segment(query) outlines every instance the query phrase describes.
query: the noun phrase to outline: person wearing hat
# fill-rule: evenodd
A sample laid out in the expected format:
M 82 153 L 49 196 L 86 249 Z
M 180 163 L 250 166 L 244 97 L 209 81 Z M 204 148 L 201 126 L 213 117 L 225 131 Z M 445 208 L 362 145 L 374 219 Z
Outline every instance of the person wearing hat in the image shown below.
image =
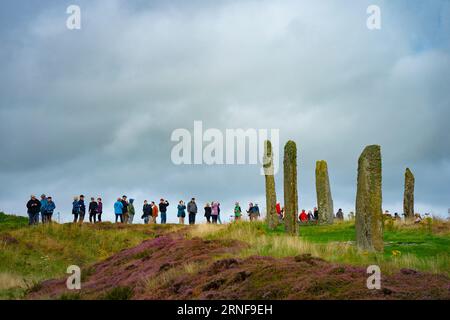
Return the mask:
M 33 225 L 38 224 L 39 220 L 39 214 L 41 207 L 41 202 L 33 195 L 31 195 L 31 199 L 27 202 L 27 211 L 29 218 L 29 225 Z

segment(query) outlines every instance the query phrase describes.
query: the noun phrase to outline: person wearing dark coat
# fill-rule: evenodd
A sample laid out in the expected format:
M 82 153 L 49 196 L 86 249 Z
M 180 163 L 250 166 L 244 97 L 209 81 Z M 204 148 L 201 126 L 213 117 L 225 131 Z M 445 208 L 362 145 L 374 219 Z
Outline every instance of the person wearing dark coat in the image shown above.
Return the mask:
M 39 213 L 41 208 L 41 202 L 33 195 L 32 195 L 30 200 L 27 203 L 27 211 L 29 218 L 29 225 L 33 225 L 38 224 L 38 219 L 35 218 L 38 217 L 39 217 Z
M 205 214 L 204 216 L 206 217 L 208 225 L 210 222 L 211 224 L 211 220 L 212 210 L 211 205 L 208 203 L 206 203 L 204 208 Z
M 122 211 L 123 220 L 125 224 L 128 223 L 128 217 L 129 219 L 128 210 L 128 205 L 127 196 L 124 195 L 122 198 L 121 202 L 123 206 Z
M 317 225 L 319 218 L 319 211 L 317 207 L 315 207 L 313 212 L 314 218 L 314 219 Z
M 194 225 L 197 212 L 198 211 L 197 206 L 195 200 L 195 198 L 192 198 L 190 202 L 187 205 L 188 216 L 190 225 Z
M 99 196 L 99 198 L 97 198 L 97 210 L 96 210 L 98 217 L 98 222 L 102 222 L 101 215 L 102 217 L 103 209 L 103 205 L 102 200 Z
M 96 223 L 97 210 L 98 208 L 98 203 L 96 202 L 94 197 L 91 197 L 91 201 L 89 204 L 89 219 L 90 223 Z
M 86 209 L 85 203 L 84 200 L 84 195 L 80 195 L 78 202 L 79 210 L 79 222 L 82 223 L 83 223 L 85 217 Z
M 167 200 L 161 199 L 160 198 L 159 209 L 159 210 L 161 214 L 161 224 L 166 224 L 167 216 L 167 207 L 169 206 L 169 202 Z
M 150 218 L 152 214 L 152 208 L 150 204 L 149 205 L 147 200 L 144 201 L 143 210 L 143 216 L 142 214 L 141 219 L 144 219 L 144 223 L 147 224 L 149 223 Z

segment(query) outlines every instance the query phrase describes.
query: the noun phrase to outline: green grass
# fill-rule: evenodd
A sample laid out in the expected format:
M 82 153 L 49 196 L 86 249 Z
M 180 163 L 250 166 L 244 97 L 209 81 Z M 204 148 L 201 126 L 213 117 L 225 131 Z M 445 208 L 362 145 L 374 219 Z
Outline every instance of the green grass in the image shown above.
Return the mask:
M 0 299 L 20 297 L 24 292 L 35 284 L 42 280 L 64 276 L 69 265 L 77 265 L 81 267 L 83 277 L 83 267 L 106 258 L 125 248 L 136 246 L 144 240 L 154 236 L 154 230 L 145 225 L 133 225 L 129 226 L 115 225 L 108 223 L 94 225 L 64 224 L 41 225 L 17 229 L 13 222 L 9 229 L 3 226 L 0 235 Z M 159 226 L 170 230 L 170 226 Z
M 28 225 L 28 218 L 18 216 L 8 215 L 2 212 L 0 212 L 0 232 L 10 230 L 12 230 L 24 227 Z
M 197 236 L 211 240 L 238 240 L 248 244 L 239 254 L 240 258 L 255 255 L 277 257 L 287 257 L 307 253 L 331 262 L 355 265 L 366 267 L 371 264 L 378 264 L 384 272 L 392 272 L 402 268 L 407 268 L 450 275 L 450 222 L 435 221 L 418 225 L 387 224 L 384 233 L 385 251 L 381 254 L 359 253 L 355 247 L 355 228 L 353 222 L 338 223 L 331 225 L 301 225 L 299 236 L 286 236 L 282 225 L 275 230 L 269 230 L 264 222 L 242 222 L 223 225 L 198 225 L 190 229 L 188 236 Z M 180 226 L 172 225 L 117 225 L 105 223 L 95 225 L 63 224 L 28 226 L 27 218 L 11 216 L 0 213 L 0 299 L 21 299 L 27 291 L 37 287 L 42 280 L 66 276 L 66 270 L 69 265 L 79 265 L 82 270 L 82 278 L 87 276 L 92 270 L 89 266 L 106 258 L 125 248 L 136 246 L 144 240 L 154 237 L 159 231 L 172 231 L 179 230 Z M 195 272 L 200 266 L 189 265 L 183 269 L 166 272 L 157 280 L 161 282 L 168 281 L 177 272 Z M 122 288 L 105 294 L 105 298 L 118 297 L 126 299 L 130 292 Z M 79 295 L 66 295 L 60 299 L 79 299 Z
M 252 223 L 244 222 L 221 226 L 207 225 L 199 226 L 191 232 L 191 236 L 200 236 L 210 240 L 219 239 L 231 239 L 238 240 L 248 243 L 249 247 L 242 252 L 242 256 L 256 255 L 278 257 L 286 257 L 307 253 L 324 259 L 328 261 L 363 266 L 378 264 L 384 272 L 392 272 L 404 268 L 409 268 L 436 273 L 446 273 L 450 276 L 450 224 L 436 221 L 441 231 L 436 232 L 424 225 L 412 226 L 393 225 L 385 230 L 384 235 L 385 249 L 383 253 L 361 253 L 355 247 L 355 228 L 353 222 L 338 223 L 331 225 L 301 225 L 299 236 L 287 236 L 284 232 L 283 226 L 279 226 L 276 230 L 269 230 L 266 224 L 262 222 Z

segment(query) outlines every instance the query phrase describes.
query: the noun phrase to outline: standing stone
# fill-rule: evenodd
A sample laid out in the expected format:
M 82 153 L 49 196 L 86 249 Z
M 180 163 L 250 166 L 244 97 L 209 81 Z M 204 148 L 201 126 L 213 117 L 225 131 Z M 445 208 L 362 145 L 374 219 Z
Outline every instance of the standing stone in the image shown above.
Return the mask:
M 298 226 L 297 221 L 298 205 L 297 182 L 297 148 L 295 142 L 290 140 L 286 144 L 284 150 L 284 185 L 285 221 L 285 229 L 287 233 L 295 235 L 298 234 Z
M 382 167 L 380 146 L 376 145 L 366 146 L 359 159 L 358 166 L 357 188 L 356 203 L 356 220 L 355 224 L 356 232 L 356 244 L 359 250 L 370 251 L 375 251 L 382 252 L 384 248 L 382 228 Z
M 276 195 L 274 173 L 274 169 L 272 149 L 272 145 L 270 141 L 266 139 L 264 147 L 264 159 L 263 166 L 265 177 L 266 199 L 266 217 L 269 228 L 273 230 L 277 227 L 278 223 L 278 216 L 276 210 Z
M 327 162 L 323 160 L 316 162 L 316 186 L 317 202 L 319 213 L 319 222 L 322 223 L 332 224 L 334 219 L 334 214 L 333 203 L 330 186 L 327 166 Z
M 409 170 L 411 169 L 407 168 L 405 174 L 404 196 L 403 207 L 403 212 L 405 215 L 405 219 L 413 219 L 414 217 L 414 195 L 415 179 L 413 173 Z

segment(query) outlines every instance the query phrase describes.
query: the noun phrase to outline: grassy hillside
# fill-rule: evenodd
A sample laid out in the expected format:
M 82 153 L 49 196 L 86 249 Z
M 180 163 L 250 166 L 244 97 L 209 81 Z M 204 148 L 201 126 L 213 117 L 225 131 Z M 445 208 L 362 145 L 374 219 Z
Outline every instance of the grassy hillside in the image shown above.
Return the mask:
M 9 215 L 4 214 L 6 213 L 0 212 L 0 232 L 8 230 L 18 229 L 19 228 L 24 227 L 28 225 L 28 219 L 24 217 Z
M 242 223 L 218 226 L 208 225 L 203 225 L 192 230 L 191 235 L 203 237 L 207 239 L 230 239 L 243 241 L 249 244 L 248 248 L 241 252 L 242 256 L 257 255 L 275 257 L 288 257 L 306 253 L 329 261 L 362 266 L 373 264 L 379 265 L 383 271 L 387 273 L 397 271 L 402 268 L 409 268 L 436 273 L 446 273 L 450 275 L 450 226 L 449 222 L 435 221 L 433 225 L 407 225 L 397 224 L 386 227 L 384 232 L 385 250 L 383 254 L 375 254 L 361 253 L 356 250 L 354 241 L 355 237 L 355 228 L 353 222 L 336 223 L 332 225 L 310 225 L 300 226 L 300 237 L 286 236 L 283 230 L 283 225 L 274 231 L 269 230 L 264 222 L 250 223 Z
M 56 224 L 27 227 L 19 227 L 22 223 L 21 218 L 5 216 L 6 223 L 0 222 L 0 298 L 13 298 L 22 296 L 26 290 L 31 288 L 43 280 L 63 276 L 70 265 L 77 265 L 82 267 L 107 258 L 125 248 L 136 246 L 145 239 L 152 238 L 157 234 L 171 230 L 174 226 L 154 226 L 151 230 L 148 226 L 140 225 L 124 226 L 107 223 L 92 225 L 88 224 L 80 225 L 67 224 L 61 225 Z
M 277 259 L 309 254 L 329 262 L 355 266 L 366 267 L 371 264 L 378 264 L 385 274 L 391 274 L 405 268 L 450 275 L 450 226 L 448 222 L 438 221 L 416 225 L 391 224 L 386 226 L 384 234 L 385 250 L 384 254 L 370 254 L 357 252 L 354 245 L 355 230 L 352 221 L 326 226 L 309 225 L 300 227 L 300 236 L 288 236 L 284 234 L 282 225 L 275 231 L 268 230 L 263 222 L 250 223 L 244 222 L 221 225 L 198 225 L 194 227 L 184 227 L 176 225 L 118 225 L 107 223 L 92 225 L 54 224 L 29 227 L 25 218 L 0 214 L 0 299 L 22 298 L 30 289 L 36 289 L 43 280 L 64 277 L 68 265 L 77 265 L 88 271 L 92 265 L 116 254 L 126 248 L 133 248 L 145 240 L 155 238 L 167 233 L 176 232 L 178 237 L 215 243 L 218 247 L 237 242 L 243 245 L 234 244 L 232 252 L 226 250 L 216 257 L 212 252 L 203 252 L 199 249 L 199 254 L 206 254 L 210 259 L 223 258 L 237 258 L 246 259 L 253 256 L 271 257 Z M 203 259 L 199 266 L 196 261 L 183 267 L 181 272 L 171 269 L 166 273 L 159 274 L 156 278 L 147 280 L 150 286 L 168 282 L 173 277 L 186 272 L 195 276 L 197 269 L 204 268 L 207 261 Z M 163 251 L 160 257 L 171 261 L 170 253 Z M 186 244 L 174 242 L 182 252 Z

